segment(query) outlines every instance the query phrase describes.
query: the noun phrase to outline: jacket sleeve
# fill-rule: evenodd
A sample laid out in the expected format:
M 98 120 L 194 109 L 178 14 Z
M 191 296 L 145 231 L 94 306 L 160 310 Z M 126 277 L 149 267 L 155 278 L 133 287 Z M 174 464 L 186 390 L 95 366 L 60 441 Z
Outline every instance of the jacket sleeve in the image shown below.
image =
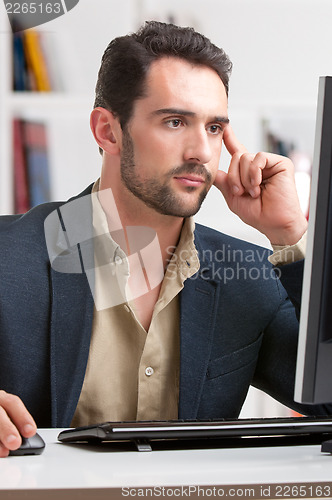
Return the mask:
M 273 318 L 264 332 L 263 338 L 253 382 L 254 386 L 267 393 L 286 406 L 302 414 L 309 415 L 332 415 L 332 404 L 311 405 L 294 402 L 294 392 L 298 337 L 303 268 L 303 260 L 295 263 L 282 266 L 276 270 L 281 279 L 276 282 L 279 288 L 280 304 Z

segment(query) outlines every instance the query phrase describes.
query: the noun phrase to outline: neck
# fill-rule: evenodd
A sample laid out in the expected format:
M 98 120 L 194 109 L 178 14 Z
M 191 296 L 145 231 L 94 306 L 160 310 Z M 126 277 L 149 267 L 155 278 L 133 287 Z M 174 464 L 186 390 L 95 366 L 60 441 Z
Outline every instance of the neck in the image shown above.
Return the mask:
M 157 234 L 165 270 L 170 256 L 169 249 L 176 247 L 179 239 L 184 219 L 179 217 L 164 215 L 149 207 L 129 191 L 119 182 L 118 178 L 113 178 L 109 175 L 103 175 L 102 171 L 99 188 L 100 191 L 111 188 L 116 206 L 125 234 L 126 234 L 126 227 L 133 226 L 139 226 L 148 227 L 154 230 Z M 111 228 L 111 221 L 114 215 L 107 210 L 107 207 L 100 196 L 100 201 L 108 219 Z M 131 250 L 127 248 L 128 254 Z M 110 169 L 106 169 L 109 174 Z

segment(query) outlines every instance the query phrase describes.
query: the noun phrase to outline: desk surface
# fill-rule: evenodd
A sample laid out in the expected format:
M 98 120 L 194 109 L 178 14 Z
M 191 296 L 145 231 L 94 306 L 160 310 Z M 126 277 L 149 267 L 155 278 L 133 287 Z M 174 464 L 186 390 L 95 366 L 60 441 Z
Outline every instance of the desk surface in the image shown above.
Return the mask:
M 194 484 L 205 485 L 223 484 L 227 485 L 272 483 L 321 482 L 332 480 L 332 455 L 322 454 L 319 445 L 301 446 L 292 447 L 217 449 L 179 450 L 170 450 L 146 452 L 112 450 L 111 446 L 101 447 L 63 444 L 57 441 L 58 429 L 40 429 L 39 432 L 46 442 L 46 448 L 41 456 L 10 457 L 0 460 L 0 490 L 72 488 L 112 488 L 153 486 L 188 485 Z

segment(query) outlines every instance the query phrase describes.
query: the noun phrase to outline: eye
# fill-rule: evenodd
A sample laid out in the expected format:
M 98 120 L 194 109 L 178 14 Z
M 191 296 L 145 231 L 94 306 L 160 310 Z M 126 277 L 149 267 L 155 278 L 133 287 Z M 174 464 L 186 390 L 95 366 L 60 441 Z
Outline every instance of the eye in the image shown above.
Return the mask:
M 182 120 L 175 118 L 173 119 L 168 120 L 164 123 L 170 128 L 178 128 L 183 124 Z
M 213 124 L 209 126 L 208 125 L 208 130 L 211 134 L 216 135 L 218 135 L 222 133 L 223 132 L 223 128 L 218 124 Z

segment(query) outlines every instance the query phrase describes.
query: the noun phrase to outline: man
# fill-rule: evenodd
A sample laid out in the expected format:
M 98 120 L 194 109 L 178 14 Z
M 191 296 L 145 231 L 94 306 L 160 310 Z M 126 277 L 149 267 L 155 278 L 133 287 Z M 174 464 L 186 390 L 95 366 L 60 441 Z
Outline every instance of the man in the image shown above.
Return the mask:
M 1 238 L 0 388 L 0 456 L 5 456 L 20 445 L 20 434 L 29 438 L 39 425 L 61 427 L 94 423 L 104 420 L 237 417 L 251 383 L 301 411 L 328 413 L 328 407 L 305 408 L 292 402 L 298 321 L 288 295 L 298 310 L 300 298 L 302 267 L 301 242 L 307 226 L 297 198 L 291 161 L 269 153 L 249 154 L 237 139 L 229 123 L 227 106 L 228 80 L 231 64 L 224 52 L 195 31 L 151 21 L 133 35 L 114 39 L 104 53 L 97 84 L 95 107 L 91 115 L 91 128 L 102 155 L 102 175 L 95 185 L 67 203 L 51 203 L 37 207 L 24 216 L 0 218 Z M 220 190 L 231 209 L 242 219 L 265 234 L 277 249 L 272 259 L 280 264 L 275 273 L 267 260 L 268 252 L 201 226 L 194 227 L 193 217 L 213 183 Z M 217 170 L 223 142 L 231 155 L 228 173 Z

